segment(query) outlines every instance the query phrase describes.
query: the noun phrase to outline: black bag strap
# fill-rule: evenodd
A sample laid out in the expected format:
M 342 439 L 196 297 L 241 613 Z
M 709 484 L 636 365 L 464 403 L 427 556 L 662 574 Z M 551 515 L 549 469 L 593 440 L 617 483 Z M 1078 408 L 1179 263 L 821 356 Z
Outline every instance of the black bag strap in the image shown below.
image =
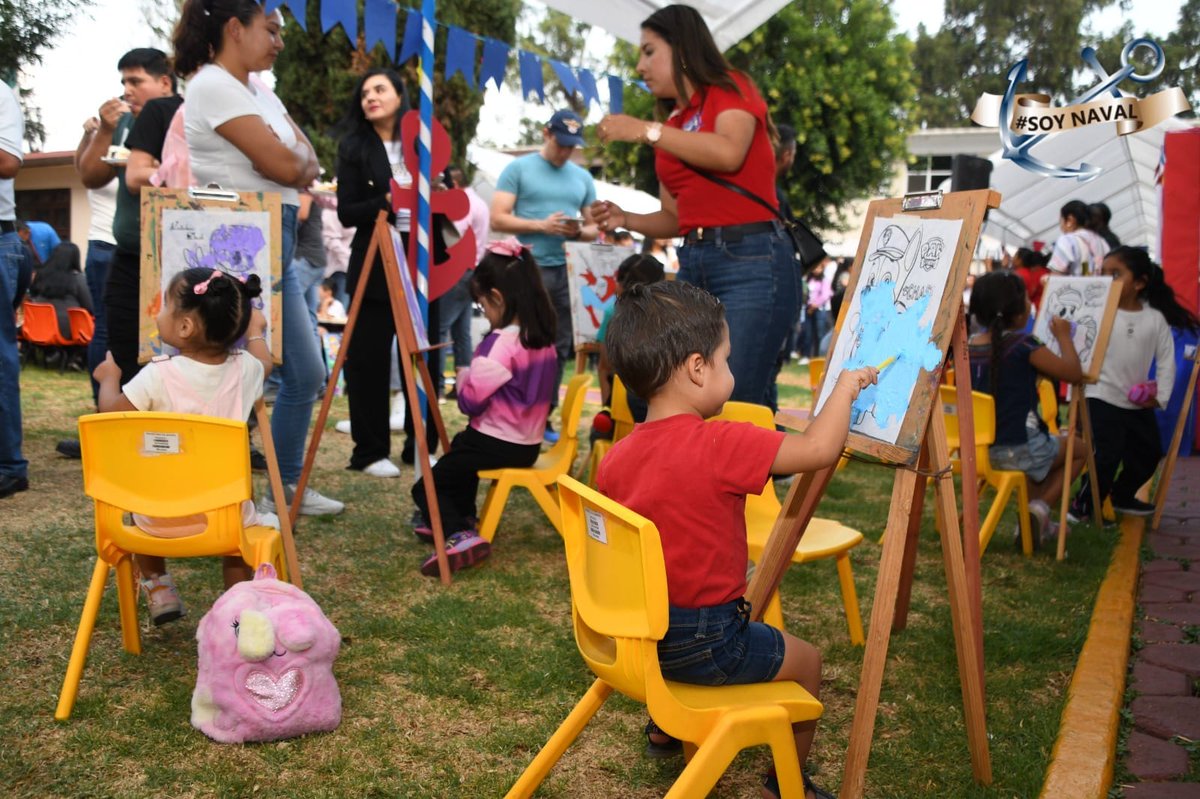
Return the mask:
M 793 220 L 789 219 L 782 214 L 776 206 L 772 206 L 761 197 L 745 188 L 705 170 L 696 167 L 680 159 L 680 163 L 704 178 L 720 186 L 747 198 L 766 208 L 786 226 L 794 224 Z

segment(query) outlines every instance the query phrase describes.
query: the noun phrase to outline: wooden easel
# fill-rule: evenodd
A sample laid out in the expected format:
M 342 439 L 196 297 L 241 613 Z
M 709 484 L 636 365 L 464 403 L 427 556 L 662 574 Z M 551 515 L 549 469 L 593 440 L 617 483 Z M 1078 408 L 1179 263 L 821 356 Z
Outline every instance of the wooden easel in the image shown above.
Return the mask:
M 296 518 L 301 500 L 325 426 L 338 378 L 347 356 L 369 278 L 378 253 L 384 270 L 401 357 L 400 364 L 405 376 L 406 396 L 416 439 L 416 462 L 421 468 L 441 580 L 443 584 L 450 584 L 451 578 L 433 475 L 428 467 L 429 453 L 415 378 L 419 375 L 427 397 L 436 398 L 435 385 L 423 354 L 444 345 L 418 346 L 413 317 L 408 306 L 409 296 L 403 284 L 400 269 L 408 267 L 402 265 L 392 238 L 392 231 L 387 222 L 387 211 L 380 211 L 365 257 L 363 268 L 352 299 L 338 354 L 330 374 L 313 434 L 307 452 L 290 510 L 292 521 Z M 449 449 L 449 441 L 436 401 L 430 401 L 428 406 L 444 452 Z
M 1069 398 L 1065 466 L 1068 471 L 1060 500 L 1060 521 L 1057 533 L 1056 558 L 1060 561 L 1065 560 L 1065 546 L 1067 530 L 1067 516 L 1073 479 L 1069 472 L 1074 456 L 1075 432 L 1078 426 L 1082 431 L 1086 455 L 1086 466 L 1092 498 L 1093 521 L 1100 525 L 1102 517 L 1102 503 L 1099 486 L 1096 476 L 1095 453 L 1092 428 L 1088 406 L 1084 396 L 1084 385 L 1097 382 L 1112 330 L 1120 294 L 1119 284 L 1110 281 L 1107 297 L 1097 329 L 1097 336 L 1088 362 L 1085 366 L 1083 381 L 1069 386 Z M 1057 279 L 1052 277 L 1043 295 L 1045 299 Z M 1045 304 L 1039 314 L 1039 327 L 1047 312 Z
M 255 402 L 254 409 L 258 426 L 263 444 L 264 454 L 268 467 L 268 480 L 276 509 L 284 509 L 286 500 L 274 446 L 269 419 L 263 398 L 259 397 Z M 279 513 L 280 529 L 288 571 L 289 581 L 298 588 L 303 588 L 299 562 L 294 542 L 291 513 Z
M 966 541 L 975 554 L 965 556 L 959 526 L 944 421 L 937 400 L 941 366 L 932 373 L 923 373 L 901 430 L 902 447 L 852 433 L 848 440 L 849 448 L 900 465 L 896 473 L 850 741 L 840 795 L 844 799 L 861 797 L 887 653 L 905 574 L 911 577 L 926 479 L 934 478 L 943 553 L 973 773 L 978 782 L 989 785 L 992 779 L 984 706 L 981 618 L 967 574 L 971 572 L 977 587 L 979 566 L 977 506 Z M 869 231 L 876 217 L 897 215 L 906 210 L 923 217 L 963 219 L 947 289 L 949 297 L 941 307 L 933 329 L 948 332 L 941 349 L 953 345 L 959 376 L 966 376 L 966 329 L 961 300 L 968 264 L 987 208 L 999 206 L 1000 195 L 985 190 L 938 196 L 936 204 L 886 199 L 872 204 L 865 227 Z M 833 474 L 834 466 L 817 472 L 796 476 L 746 594 L 757 618 L 780 583 L 798 543 Z M 974 470 L 973 421 L 969 411 L 959 420 L 963 468 Z M 868 242 L 866 237 L 861 241 L 847 297 L 856 293 Z M 781 412 L 775 421 L 784 427 L 801 428 L 809 422 L 793 413 Z M 969 380 L 958 379 L 960 411 L 971 408 Z M 964 486 L 974 485 L 974 475 L 964 473 Z M 824 380 L 838 377 L 827 372 Z
M 1193 347 L 1191 358 L 1192 365 L 1179 417 L 1176 422 L 1165 463 L 1160 475 L 1154 502 L 1155 508 L 1150 526 L 1152 530 L 1158 528 L 1164 511 L 1167 493 L 1178 457 L 1178 453 L 1187 419 L 1195 397 L 1198 375 L 1200 375 L 1200 346 Z

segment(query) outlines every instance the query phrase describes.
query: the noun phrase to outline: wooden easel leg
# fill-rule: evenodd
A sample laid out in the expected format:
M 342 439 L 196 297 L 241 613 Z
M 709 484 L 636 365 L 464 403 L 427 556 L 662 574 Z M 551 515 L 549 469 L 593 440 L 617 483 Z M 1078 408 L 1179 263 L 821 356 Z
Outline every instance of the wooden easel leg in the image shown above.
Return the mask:
M 1067 516 L 1070 499 L 1070 485 L 1064 482 L 1064 486 L 1060 502 L 1060 519 L 1057 544 L 1056 558 L 1059 562 L 1065 559 L 1065 542 L 1068 525 Z M 1069 405 L 1067 426 L 1068 434 L 1066 446 L 1066 465 L 1073 463 L 1075 434 L 1079 400 L 1078 391 L 1072 388 Z M 1096 475 L 1094 469 L 1090 473 L 1089 479 L 1094 485 L 1096 482 Z
M 414 429 L 413 434 L 416 440 L 415 462 L 420 465 L 423 486 L 429 513 L 441 583 L 447 586 L 451 581 L 451 573 L 445 547 L 445 532 L 442 527 L 436 488 L 429 464 L 429 451 L 425 431 L 425 425 L 415 378 L 414 360 L 421 362 L 423 368 L 420 372 L 429 398 L 433 397 L 430 375 L 420 354 L 404 351 L 400 360 L 406 381 L 406 395 Z M 444 441 L 445 431 L 440 426 L 440 414 L 434 414 Z M 389 274 L 389 284 L 393 280 Z
M 905 469 L 897 472 L 894 483 L 889 515 L 883 541 L 883 551 L 878 572 L 864 657 L 839 799 L 857 799 L 863 795 L 867 762 L 870 750 L 884 669 L 896 605 L 901 569 L 908 540 L 906 535 L 913 505 L 913 498 L 917 475 L 913 470 Z
M 912 586 L 926 491 L 928 478 L 918 472 L 915 477 L 912 499 L 912 508 L 908 521 L 904 551 L 899 581 L 894 620 L 892 626 L 893 633 L 906 629 L 908 612 L 910 608 Z M 923 447 L 918 463 L 918 471 L 927 471 L 928 467 L 927 451 Z
M 1160 473 L 1154 501 L 1155 509 L 1150 526 L 1152 530 L 1158 528 L 1164 511 L 1167 494 L 1181 443 L 1186 422 L 1194 400 L 1200 366 L 1200 347 L 1193 354 L 1193 363 L 1184 397 L 1168 450 L 1165 463 Z
M 376 234 L 370 239 L 364 262 L 347 317 L 338 354 L 332 367 L 309 444 L 288 515 L 293 526 L 298 518 L 299 508 L 323 433 L 339 377 L 349 352 L 352 337 L 361 308 L 367 284 L 379 250 L 377 221 Z M 386 212 L 381 212 L 381 218 L 386 219 Z M 284 507 L 278 500 L 276 508 Z
M 1077 388 L 1080 394 L 1078 405 L 1086 456 L 1086 468 L 1091 476 L 1089 481 L 1093 504 L 1093 521 L 1098 527 L 1103 525 L 1103 504 L 1096 472 L 1095 451 L 1093 436 L 1093 430 L 1090 420 L 1090 414 L 1086 397 L 1082 396 L 1082 388 Z M 1066 462 L 1066 469 L 1070 469 L 1071 460 Z M 1069 480 L 1064 482 L 1069 485 Z
M 255 412 L 263 442 L 264 454 L 267 462 L 270 487 L 277 510 L 283 510 L 287 504 L 277 460 L 274 444 L 264 400 L 260 397 L 255 404 Z M 288 571 L 289 581 L 298 588 L 303 589 L 301 573 L 293 535 L 291 512 L 278 513 L 280 524 L 280 530 Z
M 436 403 L 435 385 L 426 360 L 421 354 L 416 354 L 415 360 L 422 382 L 426 389 L 426 394 L 431 405 Z M 448 452 L 450 448 L 450 443 L 441 414 L 433 413 L 433 420 L 443 452 Z M 424 416 L 421 412 L 417 416 Z
M 979 560 L 977 551 L 972 560 L 965 561 L 955 505 L 954 483 L 950 472 L 943 416 L 934 413 L 927 431 L 927 444 L 930 454 L 930 465 L 938 475 L 935 482 L 935 492 L 943 520 L 942 549 L 951 609 L 967 733 L 973 773 L 977 782 L 987 785 L 993 782 L 986 729 L 982 653 L 982 616 L 976 611 L 967 578 L 968 562 L 978 568 Z
M 806 527 L 813 515 L 816 507 L 835 471 L 834 466 L 816 472 L 796 475 L 747 590 L 746 597 L 751 605 L 752 620 L 760 621 L 770 598 L 777 590 Z

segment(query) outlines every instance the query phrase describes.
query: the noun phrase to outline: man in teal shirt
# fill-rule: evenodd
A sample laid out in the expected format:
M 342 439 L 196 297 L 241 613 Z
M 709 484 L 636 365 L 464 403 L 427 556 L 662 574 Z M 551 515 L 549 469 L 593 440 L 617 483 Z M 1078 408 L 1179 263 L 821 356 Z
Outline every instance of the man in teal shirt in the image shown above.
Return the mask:
M 589 207 L 596 198 L 594 181 L 589 171 L 569 161 L 575 149 L 584 143 L 582 118 L 570 110 L 560 110 L 553 115 L 543 131 L 543 145 L 539 151 L 514 160 L 501 173 L 491 204 L 491 226 L 494 231 L 516 234 L 521 241 L 531 247 L 558 318 L 556 345 L 558 364 L 558 384 L 561 384 L 563 368 L 572 351 L 573 331 L 568 283 L 566 275 L 564 241 L 594 241 L 599 233 L 591 218 Z M 547 441 L 557 440 L 557 436 L 547 421 Z M 557 394 L 552 401 L 552 409 L 557 403 Z

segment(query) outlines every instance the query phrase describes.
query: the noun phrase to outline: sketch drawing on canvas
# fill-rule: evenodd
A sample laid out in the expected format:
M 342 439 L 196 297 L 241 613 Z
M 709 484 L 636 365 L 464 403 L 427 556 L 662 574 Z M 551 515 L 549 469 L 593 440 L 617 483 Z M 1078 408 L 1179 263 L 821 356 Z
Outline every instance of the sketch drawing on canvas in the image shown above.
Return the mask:
M 185 209 L 166 209 L 162 211 L 161 234 L 161 266 L 159 292 L 163 291 L 175 275 L 188 268 L 218 269 L 240 279 L 257 273 L 265 290 L 254 302 L 268 320 L 267 336 L 270 342 L 272 278 L 268 240 L 271 222 L 269 212 L 228 211 Z M 150 343 L 156 355 L 171 349 L 163 346 L 154 333 Z
M 1113 282 L 1111 277 L 1100 275 L 1081 277 L 1051 275 L 1047 282 L 1033 332 L 1056 355 L 1061 355 L 1056 338 L 1050 333 L 1049 322 L 1053 315 L 1070 321 L 1072 338 L 1085 374 L 1093 374 L 1093 361 L 1096 355 L 1113 291 Z
M 894 358 L 881 373 L 877 384 L 862 391 L 852 408 L 851 429 L 855 432 L 895 444 L 921 370 L 931 371 L 937 367 L 943 354 L 930 335 L 950 274 L 963 221 L 956 219 L 881 217 L 875 218 L 859 279 L 834 347 L 817 406 L 818 414 L 831 392 L 841 371 L 869 365 L 876 366 Z
M 616 273 L 619 266 L 625 259 L 634 254 L 633 248 L 568 242 L 565 246 L 574 338 L 574 344 L 578 346 L 596 341 L 599 328 L 606 312 L 616 300 Z

